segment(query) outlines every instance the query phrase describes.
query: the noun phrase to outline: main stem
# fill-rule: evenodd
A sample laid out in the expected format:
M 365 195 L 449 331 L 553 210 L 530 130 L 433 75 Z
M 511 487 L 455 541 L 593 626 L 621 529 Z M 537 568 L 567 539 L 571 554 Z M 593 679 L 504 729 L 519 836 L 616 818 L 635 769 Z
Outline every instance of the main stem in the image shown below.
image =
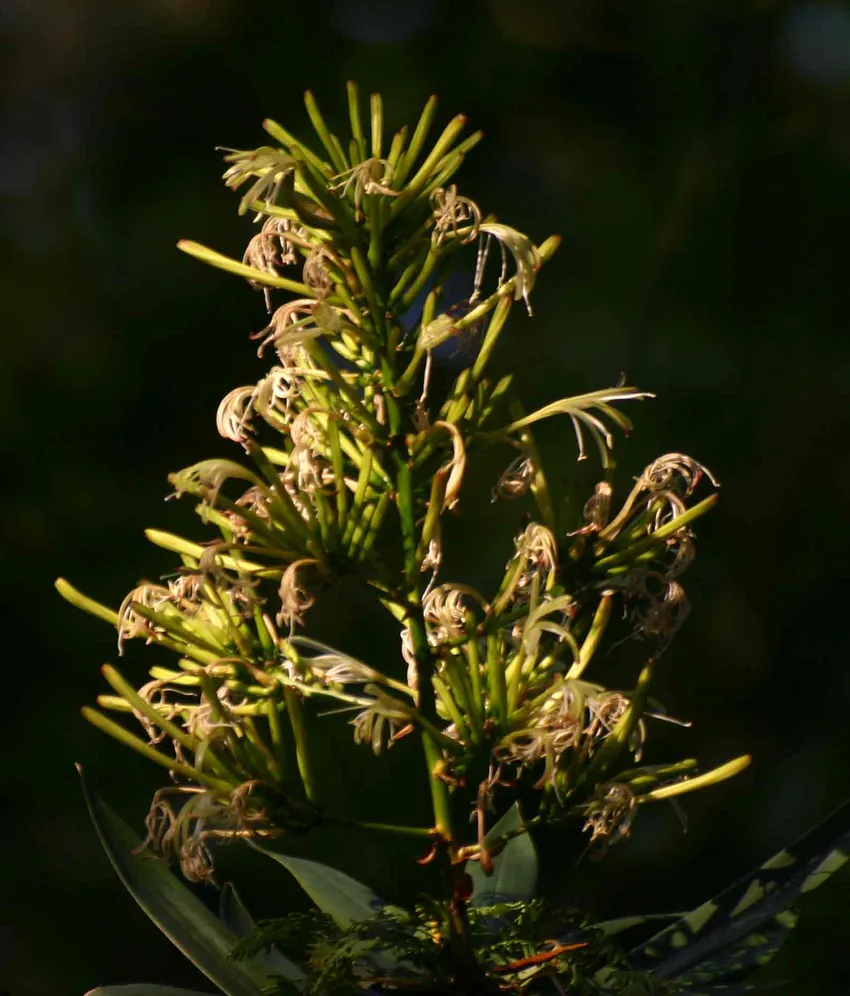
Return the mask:
M 381 359 L 397 506 L 401 528 L 403 555 L 403 595 L 406 611 L 405 621 L 409 629 L 417 672 L 418 709 L 424 718 L 435 727 L 439 725 L 433 681 L 434 661 L 428 641 L 422 606 L 421 570 L 417 552 L 419 545 L 413 475 L 413 457 L 411 452 L 408 419 L 404 417 L 403 402 L 393 394 L 397 379 L 395 357 L 386 338 L 386 353 Z M 442 866 L 450 897 L 447 922 L 448 948 L 461 978 L 480 981 L 481 972 L 471 944 L 462 869 L 456 861 L 457 843 L 453 826 L 448 783 L 440 777 L 443 760 L 439 745 L 427 730 L 421 729 L 420 734 L 429 782 L 437 841 L 437 856 Z M 364 267 L 378 270 L 379 262 L 372 251 Z M 378 279 L 374 283 L 381 285 L 384 280 Z
M 397 450 L 394 454 L 397 503 L 401 525 L 404 559 L 404 597 L 407 611 L 406 622 L 410 632 L 417 672 L 418 707 L 423 716 L 435 725 L 439 722 L 436 711 L 436 700 L 433 685 L 433 661 L 427 637 L 422 609 L 422 597 L 417 556 L 418 537 L 416 529 L 412 471 L 408 463 L 408 454 Z M 430 785 L 435 826 L 442 840 L 451 845 L 454 839 L 451 816 L 448 786 L 439 776 L 439 767 L 442 761 L 440 749 L 428 732 L 422 730 L 421 734 Z

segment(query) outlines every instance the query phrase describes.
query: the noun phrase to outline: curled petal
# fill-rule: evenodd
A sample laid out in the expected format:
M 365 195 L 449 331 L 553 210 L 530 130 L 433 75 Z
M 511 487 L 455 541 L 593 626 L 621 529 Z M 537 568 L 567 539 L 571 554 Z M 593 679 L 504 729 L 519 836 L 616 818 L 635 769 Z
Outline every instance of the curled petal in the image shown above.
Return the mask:
M 679 453 L 669 453 L 658 458 L 645 469 L 638 481 L 641 487 L 649 491 L 663 491 L 680 486 L 684 497 L 690 496 L 704 474 L 714 486 L 718 487 L 719 483 L 709 469 L 687 455 Z
M 513 258 L 516 268 L 515 300 L 524 299 L 528 313 L 532 313 L 529 297 L 542 262 L 538 249 L 529 237 L 508 226 L 493 222 L 480 224 L 480 231 L 496 239 L 503 251 L 507 250 Z M 499 283 L 499 287 L 505 282 L 506 274 L 504 264 Z
M 145 582 L 134 589 L 126 596 L 119 608 L 117 622 L 119 655 L 123 655 L 123 645 L 125 640 L 142 636 L 148 639 L 163 630 L 133 610 L 135 605 L 157 609 L 171 599 L 169 588 Z
M 216 420 L 217 430 L 222 437 L 245 445 L 249 437 L 245 434 L 251 431 L 250 424 L 255 387 L 238 387 L 227 394 L 221 402 L 217 411 Z

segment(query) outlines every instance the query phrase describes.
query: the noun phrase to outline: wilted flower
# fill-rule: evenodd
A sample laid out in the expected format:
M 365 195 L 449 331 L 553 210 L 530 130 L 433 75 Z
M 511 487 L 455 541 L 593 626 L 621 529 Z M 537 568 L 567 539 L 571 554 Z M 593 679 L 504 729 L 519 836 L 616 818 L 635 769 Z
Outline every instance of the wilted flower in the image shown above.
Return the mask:
M 299 583 L 298 572 L 307 566 L 318 564 L 317 560 L 310 558 L 304 558 L 291 563 L 283 573 L 280 584 L 279 593 L 281 608 L 277 615 L 275 620 L 278 625 L 286 625 L 292 634 L 296 626 L 304 626 L 304 613 L 315 603 L 315 598 Z
M 474 241 L 478 237 L 481 220 L 481 211 L 471 199 L 458 195 L 456 185 L 452 184 L 447 189 L 437 188 L 430 195 L 433 211 L 434 227 L 431 234 L 431 241 L 439 246 L 450 232 L 457 239 L 459 235 L 458 229 L 461 225 L 470 224 L 470 230 L 460 241 L 464 244 Z
M 598 786 L 596 790 L 596 799 L 589 807 L 586 821 L 583 830 L 591 830 L 591 844 L 602 838 L 607 847 L 628 835 L 637 810 L 637 800 L 627 785 L 620 783 L 611 784 Z
M 501 476 L 491 492 L 491 500 L 505 499 L 512 500 L 522 497 L 528 492 L 535 473 L 535 468 L 530 456 L 522 455 L 511 462 Z
M 266 346 L 271 342 L 279 353 L 320 334 L 320 330 L 312 323 L 313 311 L 316 301 L 311 298 L 300 298 L 288 302 L 276 309 L 266 326 L 250 337 L 256 339 L 264 336 L 257 352 L 258 356 L 262 356 Z
M 486 609 L 487 604 L 482 595 L 474 589 L 465 585 L 443 584 L 430 591 L 423 601 L 423 614 L 428 630 L 429 639 L 435 646 L 465 634 L 464 622 L 468 609 L 464 599 L 470 597 Z
M 586 503 L 583 510 L 583 515 L 586 525 L 579 532 L 585 532 L 600 531 L 608 522 L 613 494 L 613 488 L 607 481 L 598 482 L 592 496 Z
M 117 626 L 119 655 L 123 655 L 123 645 L 125 640 L 144 636 L 148 642 L 155 634 L 164 632 L 163 627 L 156 625 L 135 610 L 137 606 L 157 609 L 168 601 L 171 594 L 168 588 L 150 583 L 142 583 L 127 595 L 119 608 Z
M 681 626 L 689 612 L 690 606 L 684 589 L 678 582 L 669 581 L 660 596 L 651 592 L 648 586 L 644 586 L 644 594 L 647 600 L 647 607 L 641 614 L 639 620 L 639 631 L 643 634 L 660 637 L 669 640 Z
M 638 480 L 639 486 L 651 491 L 663 491 L 674 487 L 678 481 L 681 485 L 683 496 L 690 496 L 704 474 L 715 487 L 720 486 L 710 470 L 689 456 L 679 453 L 669 453 L 658 458 L 645 469 Z
M 314 294 L 317 300 L 322 300 L 330 294 L 333 286 L 332 279 L 325 262 L 330 257 L 327 248 L 323 246 L 313 248 L 306 260 L 303 269 L 303 278 L 304 282 Z
M 250 424 L 252 413 L 252 404 L 256 389 L 255 387 L 239 387 L 229 392 L 220 403 L 216 417 L 216 425 L 219 433 L 222 437 L 244 445 L 249 437 L 245 434 L 251 431 Z

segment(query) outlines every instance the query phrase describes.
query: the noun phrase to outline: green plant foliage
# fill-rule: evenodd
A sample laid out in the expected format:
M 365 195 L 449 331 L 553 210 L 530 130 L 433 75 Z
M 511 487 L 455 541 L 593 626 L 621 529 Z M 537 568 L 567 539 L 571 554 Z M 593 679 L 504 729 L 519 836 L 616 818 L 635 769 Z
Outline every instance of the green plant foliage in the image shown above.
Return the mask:
M 301 959 L 309 967 L 304 996 L 354 994 L 368 987 L 372 991 L 404 990 L 420 994 L 463 991 L 458 970 L 440 949 L 441 912 L 431 904 L 417 907 L 413 912 L 387 906 L 374 916 L 343 929 L 324 913 L 298 914 L 262 923 L 254 934 L 234 947 L 233 957 L 238 960 L 272 950 L 274 945 Z M 535 991 L 544 980 L 563 980 L 573 994 L 588 994 L 602 991 L 595 977 L 604 965 L 607 993 L 669 991 L 670 987 L 660 982 L 653 990 L 630 970 L 623 953 L 573 912 L 548 909 L 540 900 L 480 907 L 470 913 L 471 938 L 477 955 L 486 975 L 480 979 L 485 991 Z M 550 939 L 571 924 L 582 941 L 557 941 Z M 381 955 L 391 948 L 397 954 L 390 964 Z
M 634 428 L 621 406 L 653 396 L 625 382 L 525 409 L 511 391 L 512 374 L 498 368 L 497 344 L 519 308 L 529 316 L 540 271 L 559 245 L 556 235 L 539 242 L 487 214 L 453 182 L 465 156 L 481 139 L 458 114 L 428 146 L 437 103 L 429 100 L 416 126 L 386 135 L 381 97 L 372 94 L 366 128 L 356 86 L 348 85 L 350 136 L 332 134 L 311 92 L 304 99 L 316 140 L 311 146 L 272 120 L 263 124 L 271 143 L 250 150 L 225 149 L 224 183 L 239 194 L 238 211 L 258 224 L 239 259 L 187 240 L 178 245 L 188 255 L 246 280 L 266 302 L 257 355 L 273 357 L 258 382 L 230 389 L 219 406 L 215 427 L 246 459 L 202 459 L 168 476 L 176 496 L 189 495 L 214 538 L 202 543 L 153 528 L 146 537 L 170 556 L 163 579 L 140 582 L 114 611 L 58 580 L 63 598 L 116 628 L 119 655 L 131 639 L 165 648 L 174 658 L 155 664 L 140 685 L 110 664 L 101 671 L 110 691 L 82 712 L 99 729 L 169 772 L 171 780 L 150 802 L 146 848 L 83 783 L 91 813 L 115 869 L 145 911 L 227 996 L 253 996 L 271 989 L 314 996 L 361 992 L 588 994 L 747 991 L 740 977 L 769 957 L 794 924 L 793 901 L 846 860 L 847 839 L 831 823 L 713 901 L 678 919 L 626 956 L 613 939 L 656 917 L 629 917 L 593 926 L 572 912 L 554 912 L 535 898 L 538 869 L 531 833 L 542 824 L 585 832 L 600 853 L 626 837 L 642 806 L 715 785 L 747 767 L 747 755 L 700 774 L 695 759 L 642 764 L 653 722 L 675 722 L 651 696 L 658 667 L 690 608 L 681 579 L 696 554 L 695 524 L 716 502 L 713 474 L 693 458 L 673 451 L 650 462 L 615 501 L 614 437 Z M 351 721 L 351 742 L 380 755 L 411 736 L 424 757 L 417 782 L 432 804 L 426 826 L 351 815 L 318 775 L 317 736 L 341 713 Z M 286 854 L 288 839 L 323 823 L 418 840 L 422 864 L 435 864 L 429 894 L 409 909 L 386 905 L 364 884 L 322 863 Z M 518 503 L 513 534 L 501 537 L 506 567 L 484 591 L 443 574 L 445 516 L 470 503 L 468 483 L 485 449 L 509 454 L 491 498 Z M 244 840 L 292 873 L 319 911 L 255 924 L 233 888 L 224 888 L 219 921 L 154 856 L 176 860 L 188 881 L 212 884 L 216 843 Z M 353 579 L 384 609 L 398 640 L 398 655 L 367 661 L 309 635 L 310 609 L 344 578 Z M 578 460 L 598 456 L 597 484 L 581 508 L 558 478 L 549 478 L 532 430 L 549 418 L 573 431 Z M 604 685 L 610 654 L 628 640 L 644 657 L 623 689 Z M 450 291 L 466 273 L 470 294 L 459 300 Z M 451 350 L 457 363 L 437 369 Z

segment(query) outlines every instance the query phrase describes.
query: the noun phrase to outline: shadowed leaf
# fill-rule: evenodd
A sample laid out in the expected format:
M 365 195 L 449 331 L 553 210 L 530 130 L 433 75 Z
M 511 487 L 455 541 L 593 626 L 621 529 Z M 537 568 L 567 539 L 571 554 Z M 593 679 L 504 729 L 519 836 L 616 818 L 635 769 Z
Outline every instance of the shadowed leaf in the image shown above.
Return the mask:
M 385 906 L 384 902 L 366 886 L 336 869 L 314 861 L 273 852 L 253 842 L 247 841 L 253 848 L 278 862 L 292 874 L 318 907 L 334 919 L 339 926 L 345 927 L 352 923 L 371 918 Z
M 823 822 L 739 881 L 630 952 L 629 959 L 634 968 L 696 986 L 707 992 L 706 984 L 739 983 L 742 976 L 765 964 L 777 951 L 795 925 L 798 916 L 793 905 L 799 896 L 816 888 L 850 859 L 850 802 L 846 802 Z
M 494 873 L 489 877 L 484 874 L 479 862 L 468 862 L 466 868 L 474 883 L 470 906 L 485 906 L 496 900 L 529 900 L 534 897 L 538 867 L 536 852 L 530 836 L 527 831 L 511 838 L 500 853 L 493 859 Z M 518 805 L 514 805 L 494 826 L 484 838 L 484 844 L 493 844 L 506 834 L 520 829 L 523 825 Z

